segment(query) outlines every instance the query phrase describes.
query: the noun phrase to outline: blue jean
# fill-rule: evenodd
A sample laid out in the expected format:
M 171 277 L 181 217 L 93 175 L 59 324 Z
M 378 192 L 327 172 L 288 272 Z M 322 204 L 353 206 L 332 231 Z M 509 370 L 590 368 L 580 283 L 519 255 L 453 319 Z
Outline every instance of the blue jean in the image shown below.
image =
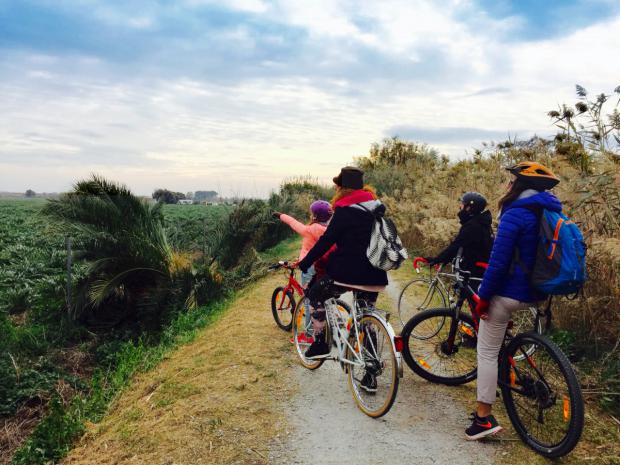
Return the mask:
M 300 283 L 303 288 L 307 291 L 308 285 L 312 280 L 316 273 L 314 266 L 311 266 L 306 272 L 301 274 L 301 279 Z M 309 299 L 305 297 L 302 302 L 305 308 L 304 319 L 305 317 L 304 325 L 304 329 L 308 328 L 310 324 L 310 317 L 311 319 L 310 312 L 311 314 L 310 308 L 310 304 Z

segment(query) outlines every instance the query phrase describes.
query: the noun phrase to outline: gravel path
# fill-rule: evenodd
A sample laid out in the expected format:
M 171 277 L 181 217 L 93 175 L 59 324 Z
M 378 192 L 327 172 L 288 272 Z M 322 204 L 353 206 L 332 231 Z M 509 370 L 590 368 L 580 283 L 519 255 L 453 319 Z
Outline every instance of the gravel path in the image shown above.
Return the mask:
M 277 464 L 346 465 L 413 463 L 417 465 L 435 464 L 458 465 L 492 463 L 501 446 L 497 443 L 478 443 L 465 441 L 462 431 L 467 424 L 469 412 L 457 398 L 465 392 L 461 389 L 455 389 L 431 384 L 417 377 L 405 366 L 396 401 L 390 412 L 380 419 L 369 418 L 357 409 L 349 391 L 344 374 L 336 363 L 328 361 L 316 371 L 309 371 L 300 366 L 292 367 L 290 371 L 299 384 L 299 391 L 285 407 L 291 431 L 284 442 L 277 442 L 270 452 L 270 463 Z M 398 286 L 391 284 L 386 293 L 391 299 L 398 296 Z

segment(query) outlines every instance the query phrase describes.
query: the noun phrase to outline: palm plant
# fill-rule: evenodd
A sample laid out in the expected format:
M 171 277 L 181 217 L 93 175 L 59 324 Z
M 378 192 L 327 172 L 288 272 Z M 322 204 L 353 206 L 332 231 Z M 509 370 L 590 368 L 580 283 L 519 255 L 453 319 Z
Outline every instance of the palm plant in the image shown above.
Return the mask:
M 74 316 L 90 309 L 99 309 L 106 303 L 123 303 L 126 311 L 140 305 L 154 289 L 161 289 L 169 286 L 174 275 L 177 271 L 173 252 L 167 241 L 163 225 L 162 205 L 148 203 L 132 194 L 127 187 L 107 180 L 94 174 L 90 179 L 78 182 L 72 191 L 63 195 L 57 200 L 49 200 L 42 213 L 52 220 L 67 234 L 75 238 L 77 249 L 75 257 L 86 261 L 87 267 L 85 275 L 81 280 L 73 306 Z

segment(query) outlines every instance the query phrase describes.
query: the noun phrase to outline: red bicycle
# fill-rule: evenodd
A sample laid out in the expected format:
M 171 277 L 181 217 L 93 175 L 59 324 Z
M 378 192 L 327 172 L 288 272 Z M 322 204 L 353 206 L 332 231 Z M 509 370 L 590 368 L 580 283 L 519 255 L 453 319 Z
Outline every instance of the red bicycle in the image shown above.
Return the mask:
M 304 290 L 301 285 L 297 280 L 295 276 L 295 266 L 286 261 L 281 261 L 268 267 L 269 270 L 274 270 L 283 269 L 287 270 L 288 278 L 288 283 L 284 286 L 279 286 L 274 289 L 271 300 L 271 308 L 274 319 L 277 325 L 284 331 L 290 331 L 292 327 L 293 314 L 296 306 L 295 292 L 298 296 L 300 302 L 304 299 Z

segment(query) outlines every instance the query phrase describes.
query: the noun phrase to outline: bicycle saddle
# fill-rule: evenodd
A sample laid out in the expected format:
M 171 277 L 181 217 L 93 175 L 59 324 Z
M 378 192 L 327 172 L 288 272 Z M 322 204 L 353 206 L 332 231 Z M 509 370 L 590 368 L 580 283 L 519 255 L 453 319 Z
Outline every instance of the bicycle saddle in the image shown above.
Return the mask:
M 359 290 L 369 292 L 381 292 L 385 290 L 386 286 L 384 285 L 364 285 L 350 284 L 342 283 L 334 280 L 334 284 L 348 289 L 352 291 L 357 291 Z

